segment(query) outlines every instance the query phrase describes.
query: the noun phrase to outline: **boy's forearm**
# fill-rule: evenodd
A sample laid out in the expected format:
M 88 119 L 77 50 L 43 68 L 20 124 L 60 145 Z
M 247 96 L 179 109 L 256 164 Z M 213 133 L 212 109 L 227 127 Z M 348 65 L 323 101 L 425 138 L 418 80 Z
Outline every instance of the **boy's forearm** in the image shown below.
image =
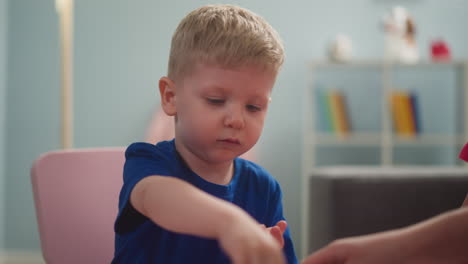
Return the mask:
M 137 210 L 161 226 L 171 231 L 210 238 L 218 238 L 223 230 L 236 218 L 238 218 L 249 221 L 254 221 L 243 210 L 232 204 L 208 194 L 200 190 L 186 182 L 173 177 L 151 176 L 144 179 L 137 184 L 131 194 L 131 203 Z
M 464 207 L 459 209 L 453 210 L 418 224 L 402 230 L 409 238 L 407 247 L 413 248 L 412 252 L 414 252 L 418 259 L 423 262 L 431 260 L 439 260 L 443 263 L 468 263 L 468 208 Z

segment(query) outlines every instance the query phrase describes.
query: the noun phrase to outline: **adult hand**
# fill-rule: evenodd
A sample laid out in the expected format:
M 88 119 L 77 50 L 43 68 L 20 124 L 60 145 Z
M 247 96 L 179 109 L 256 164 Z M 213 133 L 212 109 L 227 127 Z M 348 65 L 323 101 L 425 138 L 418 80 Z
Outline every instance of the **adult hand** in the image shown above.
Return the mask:
M 337 240 L 306 258 L 301 264 L 380 264 L 403 263 L 400 259 L 403 259 L 404 251 L 403 245 L 398 242 L 398 237 L 401 236 L 400 232 L 395 232 L 389 233 L 385 232 L 364 236 L 347 238 Z

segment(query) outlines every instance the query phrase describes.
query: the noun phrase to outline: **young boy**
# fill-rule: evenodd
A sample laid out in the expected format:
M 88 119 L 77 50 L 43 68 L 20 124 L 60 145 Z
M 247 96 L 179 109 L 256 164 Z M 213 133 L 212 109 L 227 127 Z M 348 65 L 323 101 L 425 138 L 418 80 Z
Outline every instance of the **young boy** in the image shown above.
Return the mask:
M 282 210 L 280 186 L 267 171 L 255 164 L 237 157 L 253 147 L 261 134 L 272 90 L 280 67 L 284 59 L 283 46 L 275 30 L 262 18 L 245 9 L 229 5 L 210 5 L 194 10 L 183 19 L 173 35 L 170 54 L 168 76 L 160 79 L 159 84 L 162 107 L 166 114 L 175 117 L 175 140 L 152 144 L 136 143 L 129 146 L 126 152 L 126 161 L 124 169 L 124 184 L 120 193 L 119 212 L 115 225 L 116 234 L 114 263 L 286 263 L 297 263 L 292 243 Z

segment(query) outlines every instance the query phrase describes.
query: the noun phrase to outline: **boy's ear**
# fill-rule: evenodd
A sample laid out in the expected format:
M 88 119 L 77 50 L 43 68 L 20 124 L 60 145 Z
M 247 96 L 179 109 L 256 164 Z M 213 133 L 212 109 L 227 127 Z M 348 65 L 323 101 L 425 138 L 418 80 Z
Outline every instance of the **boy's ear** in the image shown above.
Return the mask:
M 176 96 L 175 85 L 173 81 L 167 77 L 162 77 L 159 81 L 159 88 L 161 100 L 161 104 L 163 109 L 166 114 L 170 116 L 174 116 L 176 113 L 176 103 L 175 105 Z

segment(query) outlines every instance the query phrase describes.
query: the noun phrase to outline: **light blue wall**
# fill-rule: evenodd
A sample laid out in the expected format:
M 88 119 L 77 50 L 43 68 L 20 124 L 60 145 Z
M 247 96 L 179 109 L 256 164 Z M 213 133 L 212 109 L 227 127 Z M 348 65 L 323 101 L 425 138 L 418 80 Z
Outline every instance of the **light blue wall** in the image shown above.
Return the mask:
M 6 128 L 5 130 L 6 108 L 6 81 L 7 73 L 6 75 L 7 55 L 7 21 L 7 0 L 0 0 L 0 252 L 4 245 L 4 224 L 5 226 L 4 218 L 5 190 L 5 141 L 6 135 L 5 137 Z
M 55 11 L 54 1 L 18 0 L 8 1 L 8 28 L 8 79 L 6 134 L 7 133 L 5 162 L 6 166 L 6 213 L 4 219 L 6 223 L 5 232 L 5 248 L 10 249 L 32 249 L 39 250 L 39 242 L 29 174 L 33 160 L 41 153 L 59 147 L 59 83 L 58 26 Z
M 285 210 L 297 249 L 299 249 L 300 219 L 300 182 L 302 95 L 308 84 L 307 64 L 313 59 L 324 59 L 325 45 L 336 32 L 345 32 L 354 40 L 355 57 L 361 59 L 381 58 L 383 37 L 378 25 L 380 17 L 389 6 L 403 3 L 413 12 L 418 26 L 417 38 L 424 58 L 427 58 L 428 42 L 433 36 L 443 36 L 450 44 L 455 58 L 468 58 L 468 36 L 463 25 L 467 25 L 468 1 L 458 0 L 445 1 L 433 0 L 365 0 L 343 1 L 296 0 L 287 2 L 276 0 L 241 0 L 229 2 L 244 6 L 264 16 L 279 32 L 284 40 L 287 58 L 274 90 L 272 103 L 260 145 L 260 162 L 282 183 Z M 175 0 L 171 1 L 151 0 L 128 1 L 122 0 L 75 0 L 75 146 L 80 147 L 126 145 L 135 140 L 142 140 L 147 123 L 158 100 L 157 83 L 159 77 L 165 74 L 171 35 L 179 20 L 192 9 L 212 1 L 197 1 Z M 8 67 L 7 127 L 6 184 L 6 248 L 39 249 L 29 178 L 29 168 L 39 153 L 59 147 L 59 69 L 57 21 L 52 0 L 10 0 L 9 4 L 8 43 L 9 62 Z

